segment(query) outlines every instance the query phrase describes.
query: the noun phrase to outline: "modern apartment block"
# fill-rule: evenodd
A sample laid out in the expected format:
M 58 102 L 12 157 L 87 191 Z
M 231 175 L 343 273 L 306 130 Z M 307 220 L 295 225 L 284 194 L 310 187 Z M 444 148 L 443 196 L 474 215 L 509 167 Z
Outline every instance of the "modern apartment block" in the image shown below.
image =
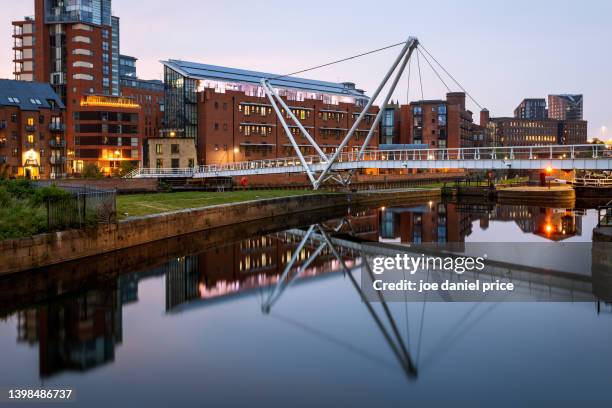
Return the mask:
M 34 0 L 35 15 L 13 23 L 15 79 L 49 82 L 66 107 L 66 140 L 68 148 L 68 173 L 80 173 L 86 163 L 94 163 L 106 173 L 113 173 L 125 159 L 136 163 L 143 159 L 142 140 L 145 134 L 156 135 L 157 110 L 152 106 L 155 96 L 159 97 L 161 93 L 154 94 L 139 87 L 132 87 L 122 92 L 120 73 L 120 20 L 111 15 L 111 0 L 68 1 L 64 0 Z
M 143 146 L 143 161 L 145 166 L 154 166 L 148 160 L 148 145 L 147 140 L 151 138 L 156 138 L 160 136 L 164 121 L 164 85 L 162 81 L 158 80 L 146 80 L 138 78 L 136 64 L 137 58 L 125 55 L 120 55 L 119 73 L 120 75 L 120 87 L 122 96 L 131 98 L 141 106 L 141 113 L 143 117 L 143 126 L 142 130 Z
M 548 118 L 548 114 L 546 106 L 546 100 L 543 98 L 526 98 L 520 103 L 514 111 L 514 117 L 521 119 L 537 119 L 539 120 Z
M 280 157 L 296 156 L 291 144 L 260 84 L 260 78 L 271 78 L 271 84 L 285 100 L 287 104 L 324 151 L 331 153 L 335 150 L 366 104 L 368 97 L 352 83 L 337 83 L 290 77 L 277 78 L 271 74 L 176 60 L 162 61 L 164 67 L 166 128 L 163 132 L 166 137 L 190 138 L 196 142 L 198 164 L 209 164 Z M 362 122 L 347 149 L 355 149 L 362 144 L 378 110 L 373 106 Z M 296 138 L 301 151 L 306 155 L 316 154 L 314 150 L 307 142 L 295 124 L 289 122 L 291 131 Z M 370 143 L 373 147 L 379 144 L 378 128 Z
M 26 81 L 20 81 L 0 79 L 0 177 L 23 177 L 31 179 L 46 178 L 61 178 L 66 176 L 66 150 L 64 118 L 64 105 L 59 97 L 48 84 Z
M 466 109 L 465 104 L 466 95 L 462 92 L 452 92 L 447 94 L 446 100 L 424 100 L 412 102 L 408 105 L 400 106 L 400 144 L 423 144 L 435 148 L 450 148 L 469 147 L 474 145 L 474 135 L 481 133 L 478 125 L 474 123 L 472 112 Z
M 583 120 L 583 95 L 558 94 L 560 95 L 548 95 L 548 117 L 552 119 L 565 120 Z
M 587 121 L 576 121 L 549 119 L 536 120 L 502 117 L 500 118 L 491 118 L 487 128 L 490 133 L 495 145 L 504 146 L 533 146 L 557 144 L 582 144 L 586 143 L 587 137 Z

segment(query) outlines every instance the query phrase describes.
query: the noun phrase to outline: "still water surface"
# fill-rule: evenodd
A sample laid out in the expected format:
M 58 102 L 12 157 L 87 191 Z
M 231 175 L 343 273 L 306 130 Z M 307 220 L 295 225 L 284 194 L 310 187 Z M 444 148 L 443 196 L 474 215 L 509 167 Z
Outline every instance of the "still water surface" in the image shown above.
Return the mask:
M 435 406 L 444 404 L 490 406 L 545 405 L 566 406 L 605 405 L 612 401 L 612 308 L 603 303 L 388 303 L 392 318 L 382 329 L 330 252 L 325 250 L 277 298 L 266 313 L 262 311 L 298 240 L 283 232 L 232 239 L 196 254 L 171 257 L 153 268 L 126 270 L 83 291 L 50 296 L 43 301 L 26 299 L 15 308 L 8 307 L 0 313 L 0 386 L 74 387 L 78 399 L 74 406 L 100 407 L 119 406 L 369 406 Z M 343 218 L 324 222 L 331 229 L 340 225 L 340 233 L 362 240 L 393 242 L 535 242 L 544 241 L 589 242 L 597 220 L 593 210 L 571 210 L 523 206 L 430 203 L 399 205 L 354 211 Z M 387 336 L 393 338 L 392 323 L 399 329 L 402 353 L 394 352 Z M 303 263 L 315 249 L 308 246 L 297 259 Z M 385 316 L 381 304 L 370 305 L 377 316 Z

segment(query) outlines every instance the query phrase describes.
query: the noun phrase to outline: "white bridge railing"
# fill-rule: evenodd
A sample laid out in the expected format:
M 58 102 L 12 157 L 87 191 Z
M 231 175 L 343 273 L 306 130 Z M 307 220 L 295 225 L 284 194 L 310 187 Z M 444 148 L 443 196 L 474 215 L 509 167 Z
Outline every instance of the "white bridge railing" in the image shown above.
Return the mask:
M 333 165 L 344 170 L 351 168 L 350 163 L 356 163 L 355 168 L 370 167 L 366 162 L 374 162 L 371 167 L 385 166 L 385 162 L 400 162 L 408 164 L 418 162 L 430 162 L 427 168 L 444 168 L 449 167 L 449 161 L 458 164 L 476 161 L 480 162 L 493 160 L 505 163 L 510 167 L 513 161 L 535 160 L 544 161 L 557 161 L 561 160 L 563 164 L 567 164 L 574 160 L 584 159 L 593 160 L 602 159 L 608 161 L 612 160 L 612 149 L 605 145 L 585 144 L 587 145 L 561 145 L 463 148 L 387 150 L 373 149 L 366 150 L 361 154 L 357 151 L 346 151 L 340 154 Z M 258 174 L 257 170 L 270 170 L 277 169 L 279 173 L 288 168 L 304 167 L 299 157 L 289 157 L 206 165 L 195 168 L 179 168 L 175 169 L 165 168 L 144 168 L 138 169 L 126 177 L 210 177 L 222 173 L 230 172 L 234 176 L 242 174 Z M 304 156 L 305 163 L 314 171 L 321 171 L 329 163 L 319 155 Z
M 428 160 L 496 160 L 543 159 L 612 158 L 612 150 L 603 145 L 586 144 L 588 145 L 561 145 L 539 146 L 493 147 L 463 148 L 433 149 L 389 150 L 370 149 L 364 152 L 360 160 L 358 152 L 344 152 L 338 158 L 338 162 L 369 161 L 405 161 Z M 301 166 L 301 163 L 297 157 L 268 159 L 199 166 L 198 173 L 204 173 L 226 171 L 262 169 L 277 167 Z M 327 163 L 318 156 L 305 156 L 307 164 Z

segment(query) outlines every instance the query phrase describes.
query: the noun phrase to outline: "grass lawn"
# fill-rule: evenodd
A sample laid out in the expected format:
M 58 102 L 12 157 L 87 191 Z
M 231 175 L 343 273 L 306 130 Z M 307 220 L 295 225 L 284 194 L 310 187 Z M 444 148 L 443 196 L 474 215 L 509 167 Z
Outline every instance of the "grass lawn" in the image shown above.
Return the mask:
M 310 194 L 316 193 L 311 190 L 246 190 L 244 191 L 212 192 L 198 192 L 200 191 L 147 194 L 123 195 L 117 196 L 117 211 L 119 218 L 124 218 L 130 216 L 139 216 L 160 213 L 177 210 L 192 208 L 204 207 L 213 205 L 267 198 L 283 197 Z

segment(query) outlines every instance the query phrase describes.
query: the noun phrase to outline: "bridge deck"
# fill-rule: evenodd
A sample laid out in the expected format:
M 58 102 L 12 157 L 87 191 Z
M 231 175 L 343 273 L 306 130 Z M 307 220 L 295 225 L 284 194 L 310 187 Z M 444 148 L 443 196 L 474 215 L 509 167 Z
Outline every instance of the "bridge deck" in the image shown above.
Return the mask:
M 612 150 L 604 145 L 552 145 L 548 146 L 531 146 L 441 149 L 387 150 L 366 150 L 361 158 L 356 151 L 341 154 L 331 168 L 335 171 L 346 171 L 370 168 L 387 169 L 508 169 L 537 170 L 549 167 L 566 170 L 612 170 Z M 211 165 L 206 165 L 195 168 L 160 169 L 152 168 L 139 168 L 127 177 L 140 178 L 162 178 L 183 177 L 198 178 L 223 177 L 292 173 L 304 173 L 304 168 L 297 158 L 282 158 Z M 322 172 L 329 163 L 316 156 L 307 156 L 305 160 L 312 172 Z

